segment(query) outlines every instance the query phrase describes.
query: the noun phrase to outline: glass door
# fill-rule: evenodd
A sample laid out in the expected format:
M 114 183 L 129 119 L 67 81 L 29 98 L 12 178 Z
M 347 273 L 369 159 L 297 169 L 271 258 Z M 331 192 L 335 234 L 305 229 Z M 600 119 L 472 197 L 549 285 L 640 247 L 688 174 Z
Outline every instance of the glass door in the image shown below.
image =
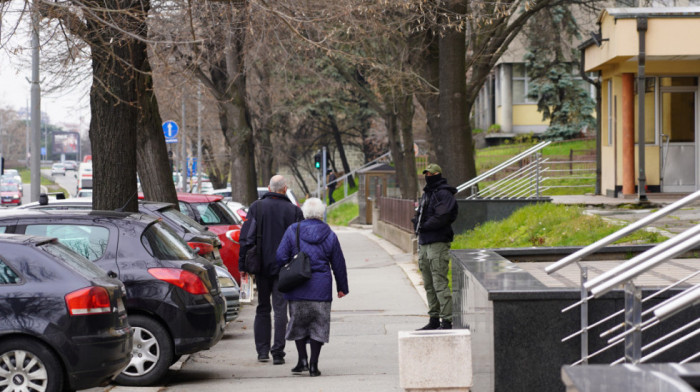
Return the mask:
M 697 160 L 696 139 L 696 87 L 690 91 L 681 91 L 677 88 L 671 88 L 675 91 L 665 91 L 662 86 L 661 95 L 661 111 L 662 153 L 661 170 L 662 192 L 691 192 L 696 190 L 696 164 Z

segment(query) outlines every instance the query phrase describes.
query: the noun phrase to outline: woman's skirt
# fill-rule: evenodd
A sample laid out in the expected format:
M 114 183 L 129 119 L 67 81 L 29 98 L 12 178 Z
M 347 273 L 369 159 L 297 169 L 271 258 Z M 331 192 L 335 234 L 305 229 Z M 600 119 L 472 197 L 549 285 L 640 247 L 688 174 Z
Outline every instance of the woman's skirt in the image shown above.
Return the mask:
M 331 302 L 307 301 L 298 301 L 290 300 L 289 305 L 290 319 L 287 326 L 286 335 L 286 340 L 298 340 L 308 338 L 324 343 L 329 343 L 330 325 Z

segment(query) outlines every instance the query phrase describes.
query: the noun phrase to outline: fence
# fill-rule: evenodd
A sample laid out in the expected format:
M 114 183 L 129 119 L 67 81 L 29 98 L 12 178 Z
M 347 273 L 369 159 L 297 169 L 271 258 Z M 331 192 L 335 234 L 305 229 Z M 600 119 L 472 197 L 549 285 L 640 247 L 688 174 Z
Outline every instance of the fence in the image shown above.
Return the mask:
M 413 200 L 401 199 L 385 197 L 379 197 L 378 204 L 380 215 L 379 219 L 383 221 L 394 225 L 409 232 L 413 232 L 414 228 L 411 220 L 415 214 L 415 204 Z

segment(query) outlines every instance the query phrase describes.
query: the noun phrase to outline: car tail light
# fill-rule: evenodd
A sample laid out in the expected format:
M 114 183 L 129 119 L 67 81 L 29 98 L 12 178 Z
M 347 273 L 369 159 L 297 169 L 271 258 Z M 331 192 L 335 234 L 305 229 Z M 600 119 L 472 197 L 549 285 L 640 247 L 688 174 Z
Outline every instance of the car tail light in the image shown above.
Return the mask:
M 213 251 L 214 249 L 213 245 L 211 244 L 199 242 L 188 242 L 187 244 L 193 249 L 197 250 L 198 254 L 201 255 L 205 255 Z
M 108 313 L 111 312 L 111 308 L 109 295 L 107 291 L 104 287 L 93 286 L 84 288 L 70 293 L 65 296 L 65 300 L 69 311 L 71 315 L 82 315 Z
M 194 273 L 185 270 L 172 268 L 152 268 L 148 270 L 151 275 L 158 279 L 169 283 L 179 287 L 188 292 L 195 295 L 203 294 L 207 294 L 208 291 L 201 279 Z

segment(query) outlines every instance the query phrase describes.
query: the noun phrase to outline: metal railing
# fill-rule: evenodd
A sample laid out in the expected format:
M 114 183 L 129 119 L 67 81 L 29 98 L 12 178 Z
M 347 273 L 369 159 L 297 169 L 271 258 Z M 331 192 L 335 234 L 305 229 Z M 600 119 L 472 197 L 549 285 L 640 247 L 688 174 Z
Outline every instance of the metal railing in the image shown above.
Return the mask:
M 379 219 L 383 221 L 394 225 L 408 232 L 413 232 L 414 230 L 413 224 L 411 221 L 415 214 L 415 203 L 413 200 L 384 197 L 379 197 L 378 199 L 379 211 L 380 215 Z
M 581 320 L 581 329 L 562 339 L 562 343 L 579 335 L 581 340 L 581 359 L 572 365 L 580 364 L 624 342 L 624 356 L 611 363 L 643 363 L 687 341 L 700 334 L 700 318 L 695 319 L 645 345 L 642 345 L 642 333 L 656 326 L 682 310 L 700 303 L 700 284 L 692 286 L 669 298 L 643 311 L 643 305 L 661 294 L 676 290 L 700 274 L 700 270 L 691 273 L 669 285 L 643 298 L 641 288 L 633 282 L 642 274 L 696 247 L 700 242 L 700 224 L 648 250 L 604 273 L 595 278 L 588 280 L 588 268 L 580 263 L 583 258 L 651 223 L 700 198 L 700 190 L 685 197 L 626 227 L 572 254 L 545 268 L 546 273 L 551 274 L 573 263 L 577 263 L 580 271 L 580 286 L 581 300 L 561 311 L 567 312 L 580 306 Z M 615 312 L 589 325 L 588 305 L 590 301 L 602 296 L 621 285 L 624 287 L 625 304 L 623 309 Z M 591 330 L 620 315 L 624 315 L 624 321 L 602 332 L 599 337 L 607 339 L 605 346 L 593 353 L 588 353 L 588 338 Z M 677 362 L 685 363 L 700 357 L 700 347 L 697 352 Z
M 511 177 L 510 181 L 501 182 L 498 188 L 490 187 L 490 192 L 494 192 L 494 189 L 515 187 L 518 189 L 518 194 L 524 189 L 534 190 L 534 194 L 539 198 L 539 190 L 538 186 L 540 182 L 539 176 L 540 172 L 539 170 L 541 157 L 538 152 L 551 143 L 551 141 L 544 141 L 518 154 L 480 175 L 458 186 L 456 191 L 459 193 L 471 188 L 472 194 L 468 198 L 479 197 L 480 192 L 477 188 L 477 184 L 491 177 L 509 167 L 520 162 L 520 161 L 537 153 L 533 170 L 529 170 L 522 176 L 517 177 L 517 180 Z M 503 198 L 509 198 L 516 197 L 513 192 L 499 192 Z M 528 184 L 534 184 L 534 187 Z M 520 185 L 513 185 L 517 183 Z

